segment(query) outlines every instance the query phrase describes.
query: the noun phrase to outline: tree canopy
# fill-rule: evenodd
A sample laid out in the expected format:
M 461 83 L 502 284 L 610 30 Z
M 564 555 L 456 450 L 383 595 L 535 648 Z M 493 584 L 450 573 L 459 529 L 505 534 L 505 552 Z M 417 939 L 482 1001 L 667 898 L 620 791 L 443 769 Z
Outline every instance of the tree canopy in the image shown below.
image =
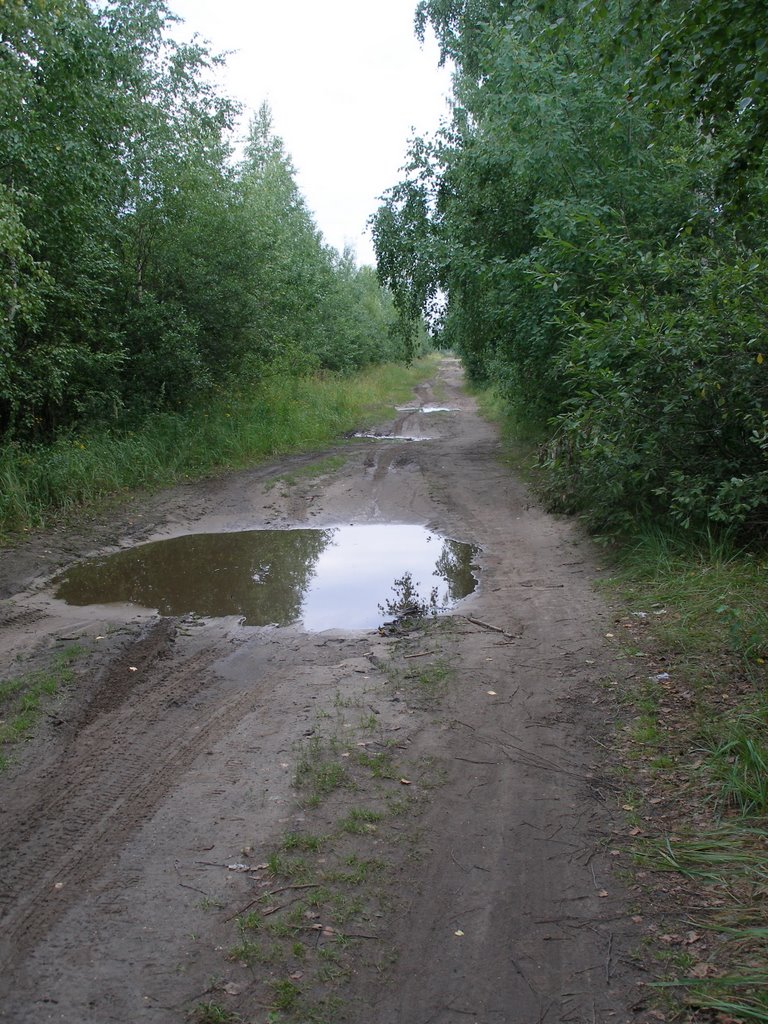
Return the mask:
M 412 140 L 402 180 L 390 189 L 373 221 L 380 275 L 391 288 L 401 317 L 429 316 L 440 344 L 457 349 L 474 379 L 494 384 L 518 417 L 539 433 L 556 505 L 583 513 L 597 529 L 619 530 L 642 519 L 678 523 L 695 530 L 726 529 L 746 538 L 764 538 L 768 519 L 768 386 L 764 310 L 768 301 L 767 221 L 768 36 L 757 0 L 663 0 L 651 6 L 634 0 L 421 0 L 416 15 L 417 32 L 435 29 L 443 57 L 456 65 L 452 117 L 429 138 Z M 445 300 L 437 318 L 435 295 Z

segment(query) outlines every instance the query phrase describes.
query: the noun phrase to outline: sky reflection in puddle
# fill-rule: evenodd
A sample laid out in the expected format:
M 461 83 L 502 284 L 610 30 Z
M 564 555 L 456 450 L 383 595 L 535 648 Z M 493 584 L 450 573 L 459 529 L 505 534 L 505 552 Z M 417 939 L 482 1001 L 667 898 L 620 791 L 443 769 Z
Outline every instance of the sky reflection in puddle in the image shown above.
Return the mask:
M 447 608 L 476 589 L 473 567 L 479 548 L 443 537 L 420 526 L 379 524 L 324 529 L 258 530 L 233 533 L 193 534 L 146 544 L 78 564 L 58 578 L 55 596 L 71 605 L 129 603 L 168 615 L 197 614 L 212 617 L 239 615 L 250 625 L 301 623 L 308 630 L 374 628 L 390 617 L 378 608 L 394 597 L 393 582 L 409 572 L 424 602 L 436 586 L 438 604 Z

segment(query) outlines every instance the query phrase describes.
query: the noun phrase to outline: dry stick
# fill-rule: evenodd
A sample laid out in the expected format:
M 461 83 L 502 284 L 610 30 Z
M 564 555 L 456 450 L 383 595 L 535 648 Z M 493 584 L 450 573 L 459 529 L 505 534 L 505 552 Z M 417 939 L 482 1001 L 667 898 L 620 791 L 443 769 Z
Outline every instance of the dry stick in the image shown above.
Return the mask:
M 429 651 L 425 651 L 417 653 L 404 655 L 404 658 L 407 659 L 418 658 L 431 655 L 437 652 L 433 650 Z
M 606 983 L 610 985 L 611 969 L 612 948 L 613 942 L 613 933 L 611 932 L 609 936 L 608 948 L 606 962 Z
M 265 893 L 261 893 L 242 908 L 230 916 L 225 918 L 225 922 L 232 920 L 244 913 L 267 896 L 272 896 L 290 890 L 296 890 L 320 887 L 316 882 L 311 884 L 290 885 L 279 888 Z
M 493 761 L 479 760 L 475 760 L 458 756 L 455 756 L 454 759 L 462 761 L 468 763 L 479 765 L 498 765 L 500 762 Z
M 498 633 L 513 641 L 516 637 L 502 628 L 470 616 L 464 616 L 465 620 L 481 627 Z
M 451 848 L 450 853 L 451 858 L 458 867 L 468 873 L 470 869 L 468 868 L 460 862 L 458 860 L 455 856 Z

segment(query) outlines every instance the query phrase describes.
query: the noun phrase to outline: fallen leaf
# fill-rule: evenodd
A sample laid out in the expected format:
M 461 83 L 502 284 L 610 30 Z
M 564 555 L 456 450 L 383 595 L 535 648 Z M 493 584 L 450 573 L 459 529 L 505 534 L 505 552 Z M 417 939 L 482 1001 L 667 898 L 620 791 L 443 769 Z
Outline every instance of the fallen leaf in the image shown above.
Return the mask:
M 609 895 L 608 891 L 603 889 L 598 892 L 598 896 L 601 898 L 605 898 L 609 896 Z
M 136 672 L 137 670 L 137 668 L 133 666 L 129 666 L 128 671 L 132 672 Z
M 457 936 L 461 937 L 465 934 L 463 930 L 459 929 L 453 933 Z
M 242 988 L 243 987 L 231 982 L 224 985 L 223 988 L 224 992 L 232 996 L 237 996 L 242 992 Z
M 686 936 L 686 940 L 687 944 L 692 944 L 698 941 L 701 937 L 701 935 L 695 931 L 689 931 Z
M 497 695 L 496 691 L 490 690 L 488 690 L 487 693 L 489 695 L 493 695 L 493 696 Z
M 53 886 L 55 890 L 62 890 L 64 887 L 64 883 L 62 882 L 56 882 Z
M 301 971 L 296 971 L 289 975 L 289 977 L 293 980 L 300 980 L 303 976 L 303 972 Z
M 411 785 L 412 783 L 411 781 L 405 778 L 402 778 L 399 780 L 401 784 L 406 785 Z

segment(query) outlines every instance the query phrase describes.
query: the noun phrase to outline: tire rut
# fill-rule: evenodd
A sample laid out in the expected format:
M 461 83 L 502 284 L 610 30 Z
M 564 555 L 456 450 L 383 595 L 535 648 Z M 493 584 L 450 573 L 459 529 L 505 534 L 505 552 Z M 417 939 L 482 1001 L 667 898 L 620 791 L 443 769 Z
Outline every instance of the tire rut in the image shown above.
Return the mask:
M 254 692 L 239 692 L 214 703 L 190 700 L 212 680 L 208 670 L 216 654 L 210 650 L 177 660 L 118 707 L 101 715 L 80 731 L 65 755 L 28 789 L 26 798 L 3 814 L 2 830 L 9 839 L 0 855 L 0 947 L 5 963 L 19 959 L 34 946 L 102 868 L 124 845 L 128 837 L 159 804 L 179 776 L 205 748 L 226 732 L 254 703 Z

